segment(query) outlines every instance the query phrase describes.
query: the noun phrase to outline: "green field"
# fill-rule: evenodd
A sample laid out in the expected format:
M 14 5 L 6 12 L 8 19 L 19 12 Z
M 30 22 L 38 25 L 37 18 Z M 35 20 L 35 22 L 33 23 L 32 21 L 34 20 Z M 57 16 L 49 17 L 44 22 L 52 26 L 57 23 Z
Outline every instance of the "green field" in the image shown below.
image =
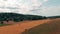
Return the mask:
M 0 24 L 0 28 L 2 26 L 6 26 L 11 24 Z

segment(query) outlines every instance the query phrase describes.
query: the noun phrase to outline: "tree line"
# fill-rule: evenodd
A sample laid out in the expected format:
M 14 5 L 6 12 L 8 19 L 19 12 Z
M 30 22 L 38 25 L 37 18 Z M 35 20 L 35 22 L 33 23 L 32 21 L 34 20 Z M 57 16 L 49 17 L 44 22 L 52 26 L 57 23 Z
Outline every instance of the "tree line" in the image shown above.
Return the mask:
M 28 20 L 37 20 L 48 19 L 48 18 L 51 19 L 60 18 L 60 16 L 52 16 L 48 17 L 44 16 L 32 15 L 27 15 L 14 13 L 0 13 L 0 23 L 3 24 L 3 21 L 8 21 L 6 22 L 11 21 L 18 22 Z
M 20 21 L 29 20 L 37 20 L 46 19 L 46 17 L 45 16 L 41 16 L 33 15 L 26 15 L 14 13 L 0 13 L 0 22 L 3 21 L 10 21 L 8 20 L 18 22 Z

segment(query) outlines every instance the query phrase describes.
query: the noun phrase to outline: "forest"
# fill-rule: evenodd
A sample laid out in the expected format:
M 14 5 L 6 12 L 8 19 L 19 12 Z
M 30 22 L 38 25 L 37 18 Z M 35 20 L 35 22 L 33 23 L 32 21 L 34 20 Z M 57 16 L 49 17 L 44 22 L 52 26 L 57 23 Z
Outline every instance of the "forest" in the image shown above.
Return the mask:
M 45 16 L 41 16 L 33 15 L 27 15 L 14 13 L 0 13 L 0 22 L 3 21 L 13 21 L 17 22 L 27 20 L 37 20 L 46 19 L 46 17 Z
M 60 18 L 60 16 L 52 16 L 48 17 L 44 16 L 32 15 L 27 15 L 14 13 L 0 13 L 0 22 L 5 21 L 13 21 L 17 22 L 27 20 L 39 20 L 51 18 L 50 19 L 56 18 Z

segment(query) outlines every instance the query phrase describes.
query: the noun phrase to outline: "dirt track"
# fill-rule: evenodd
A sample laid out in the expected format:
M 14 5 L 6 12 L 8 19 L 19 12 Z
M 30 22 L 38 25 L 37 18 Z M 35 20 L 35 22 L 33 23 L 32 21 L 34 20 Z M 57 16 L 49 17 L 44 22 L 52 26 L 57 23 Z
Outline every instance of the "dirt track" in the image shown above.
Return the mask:
M 23 21 L 23 22 L 12 25 L 0 27 L 0 34 L 19 34 L 25 30 L 25 29 L 29 29 L 33 27 L 37 26 L 41 24 L 46 23 L 50 21 L 52 21 L 48 19 L 46 20 L 42 20 L 30 21 Z

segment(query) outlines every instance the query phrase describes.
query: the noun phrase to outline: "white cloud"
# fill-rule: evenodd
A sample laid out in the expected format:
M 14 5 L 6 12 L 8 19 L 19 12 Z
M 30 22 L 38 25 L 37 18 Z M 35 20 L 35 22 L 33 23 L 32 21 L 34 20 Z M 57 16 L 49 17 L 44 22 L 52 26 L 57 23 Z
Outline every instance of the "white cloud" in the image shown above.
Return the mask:
M 53 16 L 60 15 L 60 6 L 49 6 L 51 7 L 47 7 L 40 11 L 42 12 L 40 14 L 44 16 Z
M 42 4 L 48 1 L 49 0 L 42 0 L 44 1 L 40 0 L 42 1 L 34 0 L 20 0 L 16 1 L 18 0 L 15 0 L 11 1 L 13 0 L 3 1 L 1 0 L 0 3 L 0 12 L 11 12 L 15 13 L 28 14 L 32 14 L 39 15 L 48 16 L 59 15 L 60 13 L 60 6 L 55 7 L 57 6 L 53 7 L 55 6 L 51 7 L 53 6 L 47 7 L 41 7 L 44 5 Z M 10 9 L 13 8 L 16 7 L 18 9 Z M 4 8 L 3 9 L 1 8 L 3 5 Z M 9 7 L 11 8 L 6 8 Z M 4 3 L 5 3 L 5 4 L 4 5 Z
M 60 6 L 48 6 L 50 7 L 45 7 L 41 8 L 41 10 L 36 11 L 36 10 L 29 13 L 30 14 L 37 15 L 48 16 L 53 16 L 60 15 Z
M 46 2 L 49 0 L 44 0 Z
M 0 12 L 11 12 L 16 13 L 27 14 L 31 14 L 40 15 L 47 16 L 60 15 L 60 6 L 54 6 L 46 7 L 42 7 L 45 2 L 50 1 L 48 0 L 8 0 L 6 1 L 0 0 Z
M 43 2 L 37 0 L 7 0 L 7 1 L 0 0 L 0 7 L 4 7 L 4 8 L 2 8 L 0 10 L 2 10 L 2 11 L 0 11 L 0 12 L 10 12 L 11 11 L 11 12 L 14 12 L 14 11 L 18 13 L 22 13 L 25 14 L 29 12 L 32 12 L 30 10 L 38 9 L 42 5 Z M 18 7 L 19 9 L 15 11 L 14 9 L 9 9 L 13 7 Z M 10 7 L 10 8 L 6 8 L 6 7 Z M 3 10 L 2 9 L 3 9 Z

